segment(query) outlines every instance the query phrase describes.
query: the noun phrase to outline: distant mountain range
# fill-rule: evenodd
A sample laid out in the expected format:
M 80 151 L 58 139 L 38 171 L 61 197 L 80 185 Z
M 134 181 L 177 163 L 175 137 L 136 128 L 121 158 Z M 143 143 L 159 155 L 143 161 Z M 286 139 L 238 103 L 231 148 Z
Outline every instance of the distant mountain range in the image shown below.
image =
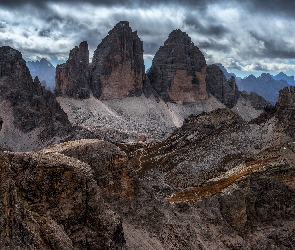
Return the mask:
M 254 92 L 262 96 L 268 101 L 273 104 L 274 104 L 278 101 L 279 91 L 285 87 L 289 87 L 291 85 L 295 85 L 294 76 L 288 76 L 282 72 L 274 76 L 267 73 L 262 73 L 260 77 L 256 77 L 252 74 L 247 77 L 243 78 L 238 77 L 233 73 L 228 72 L 225 67 L 221 64 L 215 64 L 218 65 L 228 79 L 232 76 L 236 77 L 236 82 L 238 87 L 240 91 L 245 91 L 250 93 Z
M 45 86 L 45 88 L 53 92 L 55 83 L 55 73 L 56 69 L 55 68 L 49 61 L 44 58 L 43 58 L 39 61 L 40 60 L 34 61 L 27 61 L 26 64 L 29 69 L 33 79 L 34 79 L 37 75 L 41 83 L 41 85 Z

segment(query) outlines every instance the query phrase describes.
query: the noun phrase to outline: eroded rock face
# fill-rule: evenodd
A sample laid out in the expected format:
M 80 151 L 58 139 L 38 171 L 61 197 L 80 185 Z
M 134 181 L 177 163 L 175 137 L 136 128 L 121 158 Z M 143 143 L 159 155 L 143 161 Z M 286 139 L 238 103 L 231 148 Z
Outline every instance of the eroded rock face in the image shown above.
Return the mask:
M 193 44 L 190 37 L 185 33 L 180 30 L 173 30 L 164 44 L 165 45 L 160 47 L 155 56 L 151 67 L 148 73 L 150 83 L 159 96 L 165 101 L 170 101 L 180 103 L 192 103 L 199 102 L 208 98 L 205 79 L 206 77 L 206 62 L 204 57 L 200 50 Z
M 76 47 L 70 51 L 69 58 L 66 63 L 57 66 L 56 70 L 56 74 L 55 93 L 59 96 L 66 96 L 75 98 L 80 99 L 85 99 L 90 97 L 89 78 L 89 54 L 88 45 L 86 41 L 82 42 L 79 46 L 80 47 Z
M 235 82 L 235 77 L 231 77 L 228 81 L 226 78 L 224 74 L 220 68 L 216 65 L 214 64 L 207 67 L 206 78 L 207 88 L 208 92 L 218 99 L 220 101 L 227 107 L 229 108 L 233 108 L 235 106 L 240 95 L 238 88 Z
M 124 249 L 125 243 L 121 221 L 120 217 L 114 213 L 104 201 L 93 177 L 93 172 L 87 164 L 72 158 L 56 153 L 35 152 L 31 153 L 10 153 L 5 155 L 1 152 L 1 163 L 0 164 L 2 176 L 0 182 L 0 216 L 1 220 L 0 235 L 1 239 L 0 244 L 0 249 L 120 249 Z
M 285 129 L 284 130 L 284 131 L 294 138 L 295 124 L 294 120 L 295 114 L 295 109 L 294 111 L 295 103 L 295 87 L 291 85 L 290 90 L 287 86 L 279 92 L 279 97 L 278 101 L 276 105 L 277 109 L 277 113 L 276 115 L 278 119 L 277 127 Z
M 26 149 L 17 146 L 26 143 L 29 145 L 27 149 L 35 149 L 39 147 L 33 144 L 39 141 L 43 144 L 57 137 L 64 138 L 72 132 L 72 127 L 64 111 L 63 111 L 52 93 L 41 86 L 38 76 L 33 81 L 25 62 L 20 52 L 9 47 L 5 46 L 0 47 L 0 97 L 1 107 L 0 114 L 4 119 L 3 128 L 1 132 L 1 145 L 12 150 L 16 147 L 21 151 Z M 18 132 L 25 134 L 35 131 L 34 138 L 28 138 L 25 143 L 19 136 L 18 143 L 9 142 L 10 138 Z
M 58 144 L 45 149 L 45 152 L 56 152 L 78 159 L 83 162 L 88 164 L 94 172 L 94 177 L 97 182 L 99 187 L 109 196 L 114 198 L 116 197 L 127 198 L 133 196 L 135 191 L 136 175 L 134 169 L 130 165 L 126 154 L 117 147 L 111 143 L 95 139 L 91 140 L 81 140 L 63 143 L 64 144 Z
M 91 72 L 90 87 L 94 96 L 102 100 L 118 99 L 130 96 L 138 96 L 142 94 L 143 79 L 145 70 L 144 71 L 143 52 L 143 45 L 136 32 L 133 32 L 129 25 L 129 23 L 125 21 L 121 21 L 114 27 L 98 46 L 94 53 L 91 68 Z

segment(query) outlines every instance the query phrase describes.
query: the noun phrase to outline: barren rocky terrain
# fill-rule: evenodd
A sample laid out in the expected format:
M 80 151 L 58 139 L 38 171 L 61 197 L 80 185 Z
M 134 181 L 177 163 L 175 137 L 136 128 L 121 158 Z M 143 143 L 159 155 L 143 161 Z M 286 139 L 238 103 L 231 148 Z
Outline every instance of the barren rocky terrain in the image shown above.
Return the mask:
M 221 70 L 215 65 L 207 65 L 202 53 L 191 41 L 187 34 L 179 30 L 173 31 L 159 51 L 151 72 L 147 75 L 143 75 L 142 44 L 136 33 L 131 30 L 128 22 L 119 22 L 98 47 L 92 65 L 87 62 L 88 48 L 87 43 L 83 42 L 72 50 L 68 61 L 58 67 L 56 96 L 42 87 L 38 78 L 33 81 L 20 52 L 8 47 L 0 47 L 0 169 L 0 249 L 143 249 L 293 249 L 295 245 L 295 87 L 285 88 L 280 91 L 278 102 L 273 107 L 260 96 L 238 91 L 234 78 L 227 80 Z M 119 86 L 119 76 L 124 77 L 123 67 L 128 67 L 128 81 L 124 81 L 123 89 L 115 93 Z M 140 135 L 147 136 L 147 142 L 140 144 L 137 140 Z M 178 93 L 182 86 L 186 91 Z

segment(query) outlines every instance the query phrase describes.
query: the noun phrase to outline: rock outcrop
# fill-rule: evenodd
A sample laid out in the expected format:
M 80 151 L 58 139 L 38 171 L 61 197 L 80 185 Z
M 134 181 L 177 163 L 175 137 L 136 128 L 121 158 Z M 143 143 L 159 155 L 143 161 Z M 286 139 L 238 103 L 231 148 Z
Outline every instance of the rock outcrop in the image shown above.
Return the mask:
M 33 152 L 23 153 L 6 153 L 0 152 L 0 166 L 1 170 L 0 189 L 0 249 L 7 249 L 124 249 L 125 242 L 121 220 L 119 216 L 111 210 L 104 200 L 93 176 L 93 172 L 87 164 L 72 158 L 56 153 Z
M 205 80 L 206 76 L 206 62 L 204 57 L 199 48 L 194 45 L 188 35 L 180 30 L 173 30 L 170 34 L 164 45 L 160 47 L 155 56 L 151 67 L 148 73 L 148 77 L 153 88 L 164 101 L 170 101 L 178 103 L 194 103 L 199 102 L 208 98 L 208 94 L 206 88 L 206 84 Z
M 226 78 L 222 70 L 216 65 L 214 64 L 207 67 L 206 76 L 207 91 L 215 97 L 220 101 L 227 107 L 229 108 L 233 108 L 235 106 L 240 95 L 238 88 L 235 82 L 235 78 L 231 77 L 228 81 Z
M 39 148 L 54 140 L 58 141 L 59 139 L 64 138 L 72 131 L 72 127 L 65 113 L 56 100 L 54 95 L 48 90 L 41 86 L 38 77 L 33 80 L 22 56 L 20 52 L 7 46 L 0 47 L 0 99 L 1 105 L 0 114 L 4 121 L 2 130 L 0 136 L 1 146 L 7 149 L 16 150 L 27 150 Z
M 113 144 L 105 141 L 93 139 L 88 139 L 86 140 L 82 140 L 72 141 L 60 144 L 53 145 L 48 148 L 44 149 L 44 152 L 59 153 L 69 157 L 75 158 L 89 165 L 93 171 L 94 178 L 102 191 L 108 196 L 114 198 L 127 198 L 133 196 L 135 191 L 136 174 L 133 168 L 131 168 L 126 154 Z
M 56 95 L 61 96 L 66 96 L 78 99 L 85 99 L 90 97 L 89 78 L 89 54 L 88 45 L 86 41 L 82 42 L 79 46 L 80 47 L 76 47 L 70 51 L 69 57 L 66 63 L 57 66 L 56 70 L 55 91 Z
M 277 125 L 279 128 L 283 128 L 284 131 L 294 138 L 295 138 L 294 132 L 295 130 L 295 123 L 294 119 L 295 115 L 295 88 L 294 86 L 290 86 L 290 88 L 286 87 L 281 90 L 280 89 L 278 101 L 276 105 L 277 110 L 276 115 L 278 119 L 278 121 Z
M 102 100 L 119 99 L 130 96 L 140 96 L 142 93 L 144 74 L 145 72 L 143 58 L 143 43 L 139 38 L 136 31 L 133 32 L 127 21 L 121 21 L 114 27 L 98 46 L 94 53 L 91 68 L 90 87 L 94 96 Z

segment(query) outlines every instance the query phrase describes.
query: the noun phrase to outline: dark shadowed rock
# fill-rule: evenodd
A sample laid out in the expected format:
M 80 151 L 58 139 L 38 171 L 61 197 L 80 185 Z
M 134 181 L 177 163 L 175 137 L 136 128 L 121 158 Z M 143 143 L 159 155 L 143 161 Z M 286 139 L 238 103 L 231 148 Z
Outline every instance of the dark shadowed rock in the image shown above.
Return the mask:
M 79 99 L 85 99 L 90 97 L 89 78 L 89 54 L 88 45 L 86 41 L 82 42 L 79 46 L 80 47 L 76 47 L 70 51 L 69 58 L 66 63 L 57 66 L 56 71 L 56 80 L 55 93 L 60 96 L 60 95 L 65 96 L 71 97 Z
M 227 107 L 229 108 L 233 108 L 235 106 L 240 95 L 234 77 L 232 77 L 228 80 L 227 81 L 224 74 L 222 71 L 217 65 L 214 64 L 207 67 L 207 73 L 206 78 L 207 88 L 208 92 L 218 99 L 220 101 Z
M 155 56 L 151 67 L 148 73 L 151 86 L 164 101 L 169 101 L 181 103 L 195 103 L 207 99 L 208 97 L 205 80 L 206 74 L 206 62 L 204 57 L 198 47 L 194 46 L 189 36 L 180 30 L 173 30 L 170 34 L 164 45 L 160 47 Z
M 294 138 L 295 138 L 294 132 L 295 130 L 295 123 L 294 119 L 295 115 L 295 88 L 294 86 L 290 86 L 290 90 L 287 86 L 279 92 L 279 96 L 277 104 L 276 103 L 277 111 L 276 115 L 278 119 L 277 127 L 278 126 L 279 128 L 283 128 L 285 132 Z
M 90 85 L 92 92 L 95 97 L 103 100 L 118 99 L 130 96 L 140 96 L 142 93 L 142 89 L 144 73 L 143 48 L 143 43 L 139 38 L 136 31 L 133 32 L 127 21 L 121 21 L 114 27 L 98 46 L 94 53 L 91 68 L 91 73 Z
M 17 131 L 13 130 L 14 127 L 23 134 L 29 133 L 35 131 L 37 138 L 28 138 L 31 144 L 29 147 L 30 149 L 37 148 L 38 141 L 45 143 L 51 140 L 55 137 L 65 137 L 73 130 L 69 122 L 67 116 L 56 100 L 54 95 L 48 90 L 41 86 L 38 77 L 33 81 L 25 62 L 20 52 L 9 47 L 5 46 L 0 48 L 0 100 L 2 103 L 0 113 L 4 120 L 3 128 L 1 136 L 1 143 L 3 146 L 8 143 L 5 147 L 12 149 L 16 148 L 20 149 L 19 145 L 28 143 L 19 138 L 18 143 L 8 142 L 14 135 Z

